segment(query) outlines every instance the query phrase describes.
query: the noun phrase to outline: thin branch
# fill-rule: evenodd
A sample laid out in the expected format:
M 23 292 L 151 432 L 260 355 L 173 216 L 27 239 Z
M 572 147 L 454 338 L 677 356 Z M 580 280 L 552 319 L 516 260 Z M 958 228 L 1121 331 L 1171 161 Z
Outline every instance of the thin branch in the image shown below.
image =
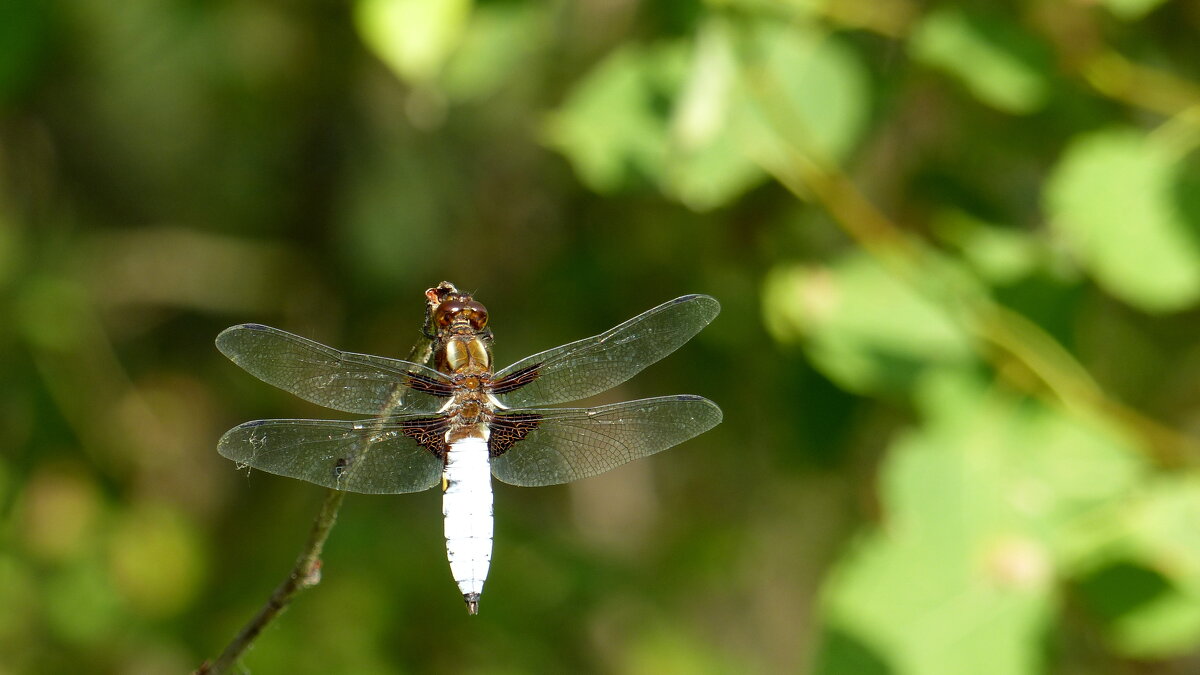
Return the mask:
M 246 624 L 215 661 L 205 662 L 193 675 L 215 675 L 228 672 L 265 628 L 272 621 L 286 608 L 296 594 L 319 583 L 321 575 L 321 553 L 324 543 L 336 521 L 337 513 L 346 493 L 333 489 L 328 489 L 319 513 L 314 522 L 306 544 L 287 578 L 276 588 L 266 603 L 252 619 Z
M 288 576 L 274 591 L 267 602 L 226 647 L 215 661 L 206 661 L 192 675 L 215 675 L 227 672 L 240 658 L 271 621 L 281 614 L 296 594 L 319 583 L 321 578 L 321 562 L 320 557 L 324 543 L 335 523 L 345 492 L 334 489 L 327 489 L 320 511 L 314 522 L 305 546 Z M 432 354 L 432 341 L 427 335 L 433 311 L 437 305 L 436 299 L 427 293 L 425 325 L 426 329 L 414 344 L 409 353 L 409 360 L 421 364 L 429 362 Z M 376 425 L 382 424 L 386 411 L 376 419 Z

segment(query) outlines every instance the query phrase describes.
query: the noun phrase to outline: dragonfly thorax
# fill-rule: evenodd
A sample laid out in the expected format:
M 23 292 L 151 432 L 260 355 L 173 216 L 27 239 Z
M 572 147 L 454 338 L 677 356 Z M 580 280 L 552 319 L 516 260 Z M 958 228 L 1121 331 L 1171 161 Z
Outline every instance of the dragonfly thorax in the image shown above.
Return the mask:
M 455 335 L 449 337 L 436 355 L 436 365 L 439 371 L 449 374 L 464 375 L 491 374 L 491 356 L 489 346 L 481 336 L 475 335 Z

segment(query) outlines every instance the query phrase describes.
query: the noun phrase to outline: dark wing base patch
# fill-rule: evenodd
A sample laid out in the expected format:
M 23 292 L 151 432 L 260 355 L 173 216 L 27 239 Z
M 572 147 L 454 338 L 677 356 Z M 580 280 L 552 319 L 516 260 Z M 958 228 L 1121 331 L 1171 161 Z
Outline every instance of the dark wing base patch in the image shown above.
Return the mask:
M 410 372 L 406 377 L 406 383 L 410 389 L 441 398 L 447 398 L 453 395 L 453 386 L 449 383 L 434 379 L 424 375 Z
M 493 383 L 491 390 L 491 394 L 500 395 L 512 392 L 534 381 L 539 377 L 542 364 L 539 362 L 516 371 Z
M 401 423 L 401 430 L 404 435 L 410 437 L 440 460 L 445 460 L 448 450 L 445 431 L 449 421 L 444 417 L 408 419 Z
M 490 424 L 489 450 L 489 457 L 494 458 L 502 455 L 540 425 L 543 416 L 535 413 L 516 413 L 514 414 L 497 414 Z

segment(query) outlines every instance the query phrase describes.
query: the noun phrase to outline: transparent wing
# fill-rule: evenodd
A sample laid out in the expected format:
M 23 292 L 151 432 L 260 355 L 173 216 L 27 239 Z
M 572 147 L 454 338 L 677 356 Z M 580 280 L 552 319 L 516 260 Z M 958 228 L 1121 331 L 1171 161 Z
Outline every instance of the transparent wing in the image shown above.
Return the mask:
M 449 385 L 445 377 L 433 369 L 406 361 L 362 354 L 342 352 L 305 338 L 261 324 L 242 324 L 225 329 L 216 339 L 217 348 L 235 363 L 261 380 L 325 407 L 350 413 L 384 415 L 403 413 L 436 412 L 446 400 L 434 395 L 432 391 Z
M 645 368 L 679 348 L 713 320 L 721 309 L 717 300 L 707 295 L 688 295 L 667 302 L 643 313 L 601 334 L 539 353 L 524 359 L 498 372 L 495 376 L 498 399 L 508 407 L 539 406 L 582 399 L 605 391 L 627 380 Z
M 538 417 L 534 427 L 502 454 L 491 459 L 491 469 L 496 478 L 509 484 L 532 487 L 564 483 L 599 474 L 636 459 L 654 454 L 687 440 L 713 427 L 722 420 L 722 412 L 716 404 L 702 397 L 688 394 L 631 401 L 585 409 L 567 409 L 563 408 L 515 410 L 498 416 L 493 425 L 494 435 L 508 413 L 528 424 L 531 417 Z
M 304 480 L 330 488 L 361 493 L 404 493 L 421 491 L 433 487 L 440 479 L 444 462 L 406 434 L 403 421 L 418 422 L 429 420 L 426 416 L 414 415 L 387 420 L 339 421 L 293 419 L 251 421 L 231 429 L 219 440 L 219 453 L 239 464 L 275 474 Z

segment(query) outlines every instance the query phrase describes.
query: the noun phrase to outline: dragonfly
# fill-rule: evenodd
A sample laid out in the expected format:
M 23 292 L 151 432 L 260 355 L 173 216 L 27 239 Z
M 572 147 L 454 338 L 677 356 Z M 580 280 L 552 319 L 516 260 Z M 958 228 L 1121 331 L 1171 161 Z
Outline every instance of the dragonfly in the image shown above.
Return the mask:
M 697 395 L 669 395 L 584 408 L 544 407 L 591 397 L 615 387 L 682 346 L 715 318 L 721 306 L 708 295 L 687 295 L 665 302 L 600 334 L 538 353 L 494 371 L 487 308 L 446 281 L 426 291 L 425 348 L 416 352 L 425 363 L 341 351 L 282 330 L 254 323 L 233 326 L 220 333 L 215 344 L 230 360 L 259 379 L 326 408 L 371 417 L 358 420 L 279 419 L 248 421 L 228 431 L 219 441 L 218 452 L 236 464 L 348 492 L 376 494 L 413 493 L 442 485 L 444 532 L 451 571 L 470 613 L 476 615 L 491 559 L 493 539 L 493 477 L 507 484 L 528 487 L 555 485 L 587 478 L 685 442 L 722 422 L 722 411 L 714 402 Z

